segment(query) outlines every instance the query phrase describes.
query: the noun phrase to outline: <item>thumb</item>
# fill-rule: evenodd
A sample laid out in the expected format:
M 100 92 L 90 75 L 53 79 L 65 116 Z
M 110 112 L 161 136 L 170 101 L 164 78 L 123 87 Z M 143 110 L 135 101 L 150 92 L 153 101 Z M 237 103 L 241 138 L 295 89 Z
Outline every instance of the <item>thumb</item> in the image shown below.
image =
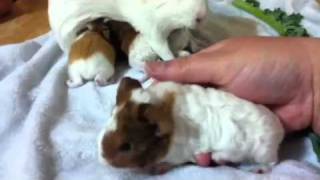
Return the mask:
M 149 76 L 161 81 L 174 81 L 184 83 L 194 83 L 209 84 L 220 85 L 225 84 L 229 76 L 227 74 L 229 70 L 230 73 L 231 69 L 226 69 L 229 67 L 230 61 L 226 60 L 215 55 L 204 53 L 196 54 L 191 56 L 170 61 L 166 62 L 151 62 L 147 63 L 145 69 Z

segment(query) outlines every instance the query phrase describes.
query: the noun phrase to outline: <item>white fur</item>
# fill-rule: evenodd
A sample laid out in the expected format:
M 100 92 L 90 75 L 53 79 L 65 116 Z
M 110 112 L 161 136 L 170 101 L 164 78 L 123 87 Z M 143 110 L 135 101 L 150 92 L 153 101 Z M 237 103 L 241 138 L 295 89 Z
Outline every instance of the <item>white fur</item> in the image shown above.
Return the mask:
M 157 59 L 158 57 L 151 47 L 147 42 L 147 41 L 142 35 L 138 34 L 130 46 L 129 50 L 128 61 L 129 59 L 129 64 L 132 68 L 143 71 L 144 70 L 144 66 L 147 61 L 152 61 Z
M 229 93 L 210 88 L 205 88 L 195 85 L 181 85 L 169 82 L 161 82 L 144 89 L 133 90 L 131 100 L 137 103 L 154 103 L 161 102 L 168 92 L 175 92 L 175 100 L 173 114 L 175 122 L 175 130 L 173 139 L 170 147 L 169 152 L 163 161 L 174 164 L 179 164 L 191 161 L 195 163 L 195 154 L 202 153 L 212 152 L 212 159 L 216 161 L 246 162 L 250 161 L 258 164 L 271 165 L 277 162 L 278 158 L 278 148 L 284 137 L 284 130 L 278 118 L 273 113 L 263 106 L 254 104 L 245 100 L 239 98 Z M 114 113 L 110 121 L 118 121 L 115 117 L 116 113 Z M 111 132 L 106 129 L 103 134 Z M 117 110 L 122 107 L 116 107 Z
M 110 19 L 127 22 L 133 26 L 136 30 L 142 34 L 155 52 L 164 60 L 169 60 L 175 58 L 169 47 L 167 38 L 173 30 L 181 28 L 194 28 L 196 25 L 196 19 L 205 17 L 207 10 L 207 4 L 206 0 L 96 0 L 88 2 L 88 0 L 49 0 L 49 16 L 50 24 L 55 34 L 60 45 L 63 49 L 68 50 L 71 44 L 76 37 L 76 33 L 81 29 L 89 22 L 98 17 L 105 17 L 106 19 Z
M 140 34 L 139 33 L 130 46 L 129 51 L 129 63 L 132 68 L 143 71 L 145 66 L 146 61 L 151 61 L 158 60 L 159 58 L 158 54 L 156 53 L 148 43 L 147 39 L 145 39 L 145 37 Z M 183 50 L 188 46 L 190 41 L 191 35 L 187 29 L 179 29 L 170 34 L 169 39 L 169 44 L 170 48 L 176 57 L 182 57 L 190 55 L 192 53 Z
M 72 88 L 78 87 L 84 84 L 86 82 L 84 81 L 94 80 L 97 84 L 98 85 L 106 85 L 115 72 L 114 65 L 102 54 L 104 53 L 96 52 L 87 59 L 81 59 L 76 61 L 69 65 L 68 69 L 69 79 L 67 82 L 67 85 Z

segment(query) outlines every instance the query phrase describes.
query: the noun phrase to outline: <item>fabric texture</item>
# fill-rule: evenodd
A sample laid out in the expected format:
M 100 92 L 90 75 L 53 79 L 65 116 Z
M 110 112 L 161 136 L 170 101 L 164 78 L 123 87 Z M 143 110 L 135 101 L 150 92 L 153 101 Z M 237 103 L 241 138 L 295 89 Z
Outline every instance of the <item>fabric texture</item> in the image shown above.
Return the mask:
M 237 179 L 248 180 L 271 180 L 275 179 L 288 180 L 302 179 L 315 180 L 320 179 L 320 167 L 312 150 L 310 141 L 303 137 L 295 138 L 284 143 L 280 154 L 283 161 L 273 169 L 271 173 L 260 175 L 241 171 L 230 167 L 204 168 L 190 165 L 178 168 L 160 176 L 151 176 L 127 170 L 116 169 L 99 163 L 97 153 L 97 144 L 96 139 L 100 131 L 106 123 L 115 104 L 117 84 L 104 87 L 96 87 L 92 81 L 77 89 L 68 89 L 65 83 L 67 76 L 67 57 L 60 48 L 53 34 L 49 33 L 41 37 L 24 43 L 4 46 L 0 47 L 0 135 L 0 147 L 2 151 L 0 155 L 0 180 L 7 180 L 115 180 L 125 180 L 154 179 L 168 180 L 173 179 L 204 180 L 208 179 L 230 180 Z M 145 75 L 133 69 L 128 69 L 126 63 L 117 65 L 117 77 L 128 76 L 143 80 Z M 221 9 L 217 13 L 222 12 L 229 15 L 248 16 L 230 7 L 227 1 L 216 1 L 212 9 Z M 305 22 L 310 24 L 309 28 L 311 33 L 312 27 L 319 27 L 318 18 L 313 14 Z M 297 5 L 301 11 L 310 14 L 315 13 L 316 9 L 301 8 L 303 5 Z M 266 33 L 270 30 L 261 23 L 261 27 Z M 279 4 L 284 9 L 291 4 Z M 319 28 L 313 35 L 319 35 Z M 305 1 L 312 5 L 313 0 Z

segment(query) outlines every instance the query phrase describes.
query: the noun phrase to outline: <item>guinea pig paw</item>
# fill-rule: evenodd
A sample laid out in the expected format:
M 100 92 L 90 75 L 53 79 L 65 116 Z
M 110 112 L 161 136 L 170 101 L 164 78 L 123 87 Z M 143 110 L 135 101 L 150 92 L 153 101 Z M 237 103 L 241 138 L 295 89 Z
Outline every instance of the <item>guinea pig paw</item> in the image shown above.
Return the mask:
M 230 161 L 228 161 L 220 159 L 220 160 L 215 161 L 216 164 L 222 166 L 229 165 L 230 163 Z
M 273 166 L 266 164 L 255 164 L 257 165 L 252 165 L 245 167 L 242 166 L 240 169 L 245 170 L 249 172 L 255 173 L 258 174 L 263 174 L 267 173 L 271 171 Z
M 166 163 L 163 163 L 159 164 L 149 167 L 147 170 L 150 174 L 155 175 L 160 175 L 164 174 L 172 169 L 174 167 L 171 165 Z
M 106 86 L 112 84 L 116 82 L 115 78 L 107 78 L 107 77 L 100 74 L 98 74 L 95 78 L 94 80 L 96 85 L 99 86 Z
M 186 57 L 191 55 L 192 54 L 188 51 L 182 50 L 180 51 L 178 51 L 178 57 Z
M 76 88 L 82 86 L 84 83 L 82 79 L 80 80 L 75 81 L 73 80 L 68 80 L 66 81 L 66 85 L 70 88 Z
M 211 157 L 211 153 L 200 153 L 202 154 L 198 154 L 195 156 L 196 162 L 196 164 L 199 166 L 206 167 L 210 166 L 212 160 Z

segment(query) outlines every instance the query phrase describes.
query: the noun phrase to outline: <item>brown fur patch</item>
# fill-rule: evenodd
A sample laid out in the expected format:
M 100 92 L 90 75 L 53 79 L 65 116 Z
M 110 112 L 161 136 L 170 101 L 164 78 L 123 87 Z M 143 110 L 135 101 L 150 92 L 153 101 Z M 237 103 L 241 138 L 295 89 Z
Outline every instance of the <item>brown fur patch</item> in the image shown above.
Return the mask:
M 127 24 L 129 23 L 114 21 L 110 21 L 108 24 L 115 37 L 116 35 L 116 38 L 121 49 L 127 56 L 129 53 L 130 46 L 137 35 L 138 34 L 131 25 Z
M 131 78 L 126 77 L 122 79 L 118 88 L 116 102 L 117 106 L 119 106 L 124 103 L 128 101 L 131 96 L 131 94 L 132 90 L 137 89 L 142 87 L 139 81 L 135 80 Z
M 82 37 L 73 43 L 70 51 L 69 58 L 70 63 L 73 63 L 81 59 L 85 60 L 96 53 L 100 52 L 101 53 L 110 60 L 110 61 L 113 65 L 115 62 L 115 51 L 112 45 L 100 34 L 96 32 L 90 31 L 84 33 Z
M 127 33 L 124 37 L 121 44 L 121 49 L 124 53 L 125 51 L 125 54 L 129 55 L 129 50 L 131 45 L 135 38 L 136 38 L 137 34 L 135 31 L 131 31 Z
M 112 165 L 116 167 L 142 168 L 156 164 L 168 153 L 174 131 L 173 108 L 175 94 L 168 94 L 162 101 L 156 104 L 139 104 L 131 101 L 127 101 L 121 105 L 121 108 L 117 115 L 117 126 L 115 131 L 105 135 L 103 139 L 102 146 L 104 154 L 103 155 L 106 160 Z

